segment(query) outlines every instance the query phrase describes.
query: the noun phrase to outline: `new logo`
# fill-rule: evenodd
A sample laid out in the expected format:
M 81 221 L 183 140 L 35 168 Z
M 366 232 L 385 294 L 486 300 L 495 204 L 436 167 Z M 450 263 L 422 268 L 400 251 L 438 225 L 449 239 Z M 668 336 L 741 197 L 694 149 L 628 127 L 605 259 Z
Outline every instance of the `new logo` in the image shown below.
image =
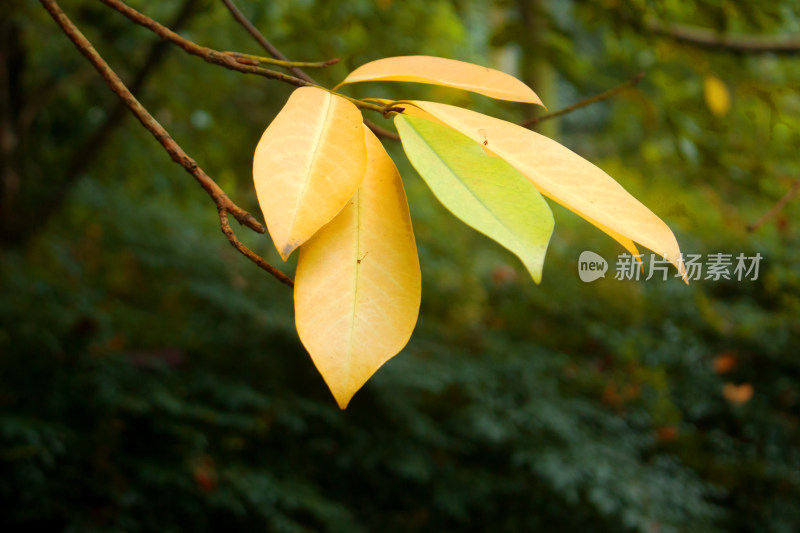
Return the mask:
M 608 269 L 608 263 L 604 258 L 594 252 L 586 250 L 582 252 L 579 257 L 578 264 L 578 271 L 581 281 L 586 282 L 592 282 L 602 277 L 604 278 L 605 274 Z

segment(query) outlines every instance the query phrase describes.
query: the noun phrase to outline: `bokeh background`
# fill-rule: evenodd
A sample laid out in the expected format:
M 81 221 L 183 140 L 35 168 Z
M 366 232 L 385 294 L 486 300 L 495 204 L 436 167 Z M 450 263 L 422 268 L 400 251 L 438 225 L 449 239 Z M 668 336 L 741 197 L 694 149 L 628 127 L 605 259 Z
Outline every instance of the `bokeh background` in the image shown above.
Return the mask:
M 796 37 L 800 32 L 800 7 L 795 0 L 756 2 L 744 0 L 350 0 L 238 1 L 239 7 L 286 55 L 302 61 L 342 57 L 341 63 L 311 74 L 330 87 L 363 62 L 392 55 L 430 54 L 502 68 L 528 81 L 552 111 L 615 86 L 643 71 L 644 80 L 609 100 L 541 124 L 541 130 L 602 167 L 671 226 L 685 252 L 763 255 L 756 281 L 614 281 L 611 276 L 586 285 L 577 277 L 577 257 L 588 248 L 612 261 L 623 251 L 614 241 L 559 205 L 542 284 L 536 287 L 513 256 L 455 219 L 434 199 L 393 141 L 385 142 L 404 176 L 422 265 L 424 303 L 409 347 L 380 370 L 343 413 L 337 407 L 293 330 L 292 292 L 236 253 L 220 233 L 215 208 L 206 195 L 130 115 L 35 0 L 21 0 L 0 5 L 0 120 L 3 132 L 0 273 L 0 524 L 4 531 L 140 532 L 219 531 L 757 531 L 800 531 L 800 218 L 796 200 L 754 231 L 747 230 L 800 180 L 800 56 L 712 50 L 681 42 L 655 28 L 682 23 L 722 33 Z M 286 84 L 218 69 L 167 45 L 98 2 L 64 0 L 62 6 L 184 149 L 241 204 L 258 214 L 249 168 L 255 144 L 293 89 Z M 130 1 L 164 24 L 178 20 L 182 35 L 217 49 L 262 53 L 220 2 L 208 0 Z M 406 84 L 361 85 L 348 89 L 356 96 L 420 97 L 454 103 L 518 122 L 545 111 L 445 89 Z M 282 264 L 268 239 L 239 228 L 245 243 L 291 275 L 295 263 Z

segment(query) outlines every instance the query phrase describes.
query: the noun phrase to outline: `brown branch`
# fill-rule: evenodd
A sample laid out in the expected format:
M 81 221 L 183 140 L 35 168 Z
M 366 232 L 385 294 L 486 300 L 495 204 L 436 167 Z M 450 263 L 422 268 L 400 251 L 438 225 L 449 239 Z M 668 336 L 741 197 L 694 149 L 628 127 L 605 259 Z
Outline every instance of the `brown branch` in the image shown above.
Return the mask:
M 543 121 L 559 117 L 574 111 L 604 100 L 609 99 L 627 88 L 637 85 L 643 79 L 645 72 L 641 72 L 633 78 L 611 89 L 586 99 L 580 101 L 557 111 L 530 119 L 519 124 L 525 127 L 531 127 Z
M 775 205 L 755 222 L 747 226 L 747 231 L 752 232 L 758 229 L 775 216 L 800 192 L 800 180 L 797 180 L 793 185 Z
M 71 159 L 66 167 L 65 178 L 61 188 L 65 189 L 78 177 L 82 174 L 89 164 L 101 151 L 102 146 L 110 139 L 114 130 L 122 123 L 127 111 L 126 105 L 123 100 L 117 100 L 113 106 L 106 114 L 105 120 L 81 146 L 74 151 Z M 141 66 L 133 77 L 128 87 L 131 93 L 135 95 L 140 93 L 150 75 L 162 61 L 169 47 L 169 43 L 162 39 L 157 39 L 152 44 Z M 199 0 L 186 0 L 178 12 L 169 27 L 176 31 L 187 22 L 195 10 Z
M 757 54 L 769 53 L 786 55 L 800 53 L 800 39 L 796 38 L 776 36 L 736 35 L 730 35 L 720 34 L 712 30 L 686 25 L 675 24 L 663 25 L 653 21 L 645 21 L 644 26 L 646 30 L 660 36 L 667 37 L 679 42 L 707 49 L 726 52 Z
M 385 129 L 370 121 L 365 119 L 364 122 L 365 124 L 377 137 L 389 139 L 395 141 L 399 141 L 400 139 L 399 135 L 389 130 Z
M 309 68 L 324 68 L 340 62 L 340 58 L 335 58 L 323 61 L 315 62 L 306 62 L 284 61 L 268 57 L 259 56 L 237 52 L 225 51 L 224 54 L 234 57 L 238 62 L 243 64 L 258 65 L 262 63 L 279 66 L 290 69 L 302 67 Z
M 188 53 L 200 57 L 210 63 L 239 72 L 259 75 L 272 79 L 282 81 L 297 87 L 312 86 L 328 91 L 326 88 L 299 78 L 251 64 L 247 61 L 242 62 L 228 52 L 221 52 L 198 44 L 186 39 L 152 19 L 130 7 L 120 0 L 99 0 L 104 4 L 126 16 L 131 21 L 152 31 L 162 38 L 176 45 Z M 359 108 L 372 110 L 383 114 L 392 111 L 384 106 L 363 102 L 357 99 L 334 93 L 349 100 Z
M 233 0 L 222 0 L 223 3 L 230 12 L 236 21 L 240 23 L 259 45 L 263 48 L 273 57 L 282 61 L 289 62 L 288 58 L 284 55 L 273 45 L 264 36 L 244 15 L 233 2 Z M 398 141 L 400 140 L 398 135 L 375 124 L 365 118 L 364 122 L 376 136 Z M 304 80 L 313 85 L 318 85 L 316 81 L 307 74 L 300 67 L 292 67 L 290 70 L 299 78 Z
M 262 268 L 287 285 L 293 286 L 292 280 L 251 251 L 236 238 L 228 222 L 228 214 L 232 215 L 242 224 L 259 233 L 266 233 L 265 228 L 249 213 L 235 204 L 219 186 L 197 164 L 192 158 L 188 156 L 169 134 L 139 102 L 81 32 L 71 21 L 54 0 L 39 0 L 66 35 L 101 75 L 113 92 L 117 94 L 147 130 L 151 132 L 168 153 L 172 160 L 184 167 L 210 196 L 216 205 L 219 213 L 221 228 L 226 237 L 234 247 Z
M 261 257 L 255 253 L 238 240 L 230 225 L 228 218 L 228 211 L 224 208 L 218 207 L 221 228 L 223 233 L 231 244 L 235 248 L 241 253 L 257 265 L 272 275 L 280 281 L 290 287 L 294 287 L 294 281 L 277 269 L 268 263 Z
M 178 46 L 188 53 L 202 58 L 207 62 L 240 72 L 260 75 L 272 79 L 276 79 L 298 87 L 312 85 L 304 80 L 276 71 L 253 65 L 242 64 L 233 57 L 222 52 L 199 45 L 183 37 L 152 19 L 130 7 L 119 0 L 99 0 L 103 3 L 122 14 L 132 21 L 154 32 L 161 38 Z
M 231 0 L 222 0 L 223 3 L 230 12 L 236 21 L 239 22 L 261 47 L 265 49 L 271 56 L 282 61 L 289 61 L 287 57 L 285 56 L 265 38 L 263 34 L 251 23 Z M 300 67 L 292 67 L 290 70 L 299 78 L 311 84 L 317 85 L 316 81 L 305 73 Z

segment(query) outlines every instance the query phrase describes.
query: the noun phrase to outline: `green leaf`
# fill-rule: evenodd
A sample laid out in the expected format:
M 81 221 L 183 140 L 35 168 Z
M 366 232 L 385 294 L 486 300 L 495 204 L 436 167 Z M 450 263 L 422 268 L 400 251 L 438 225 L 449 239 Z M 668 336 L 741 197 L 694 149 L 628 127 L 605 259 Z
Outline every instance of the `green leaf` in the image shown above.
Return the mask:
M 405 151 L 410 161 L 442 204 L 465 223 L 496 241 L 519 257 L 536 283 L 540 282 L 545 253 L 554 225 L 552 211 L 530 180 L 501 158 L 490 156 L 482 145 L 453 129 L 418 117 L 396 114 L 395 121 Z

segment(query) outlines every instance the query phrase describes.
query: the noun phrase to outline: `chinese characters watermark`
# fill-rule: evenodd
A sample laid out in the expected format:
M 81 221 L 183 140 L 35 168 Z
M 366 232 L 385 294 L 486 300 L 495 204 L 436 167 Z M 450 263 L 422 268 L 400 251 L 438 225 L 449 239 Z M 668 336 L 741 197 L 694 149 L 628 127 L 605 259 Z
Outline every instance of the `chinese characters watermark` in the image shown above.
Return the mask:
M 729 253 L 710 253 L 705 255 L 701 254 L 681 254 L 686 271 L 686 276 L 689 281 L 702 280 L 719 281 L 723 280 L 754 281 L 758 279 L 760 262 L 762 258 L 760 252 L 750 256 L 742 253 L 736 255 Z M 672 265 L 670 261 L 656 254 L 651 254 L 646 265 L 644 254 L 621 254 L 616 257 L 614 268 L 614 279 L 619 281 L 630 280 L 646 280 L 657 279 L 666 280 L 670 277 L 681 278 L 682 276 Z M 580 279 L 585 282 L 591 282 L 604 276 L 609 267 L 606 260 L 594 252 L 584 250 L 578 259 L 578 271 Z

